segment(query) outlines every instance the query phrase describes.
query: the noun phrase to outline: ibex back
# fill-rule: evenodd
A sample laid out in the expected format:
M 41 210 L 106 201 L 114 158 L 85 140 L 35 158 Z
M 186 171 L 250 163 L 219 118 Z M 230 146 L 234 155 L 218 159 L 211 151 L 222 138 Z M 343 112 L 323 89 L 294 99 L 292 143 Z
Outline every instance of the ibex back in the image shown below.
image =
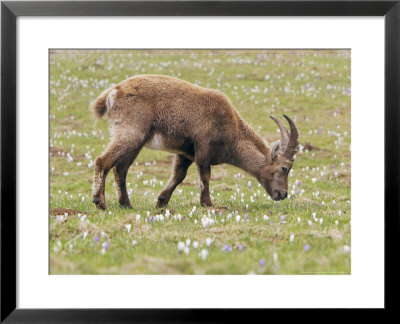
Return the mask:
M 197 166 L 201 183 L 201 192 L 200 201 L 202 205 L 211 206 L 209 183 L 211 175 L 211 165 L 226 163 L 239 167 L 255 177 L 275 201 L 287 198 L 288 175 L 293 163 L 293 159 L 298 143 L 298 131 L 291 119 L 284 115 L 290 126 L 290 133 L 277 118 L 270 116 L 277 124 L 281 133 L 281 140 L 269 146 L 241 117 L 228 98 L 219 91 L 203 88 L 173 77 L 158 75 L 139 75 L 128 79 L 103 92 L 89 107 L 99 119 L 106 113 L 112 126 L 112 138 L 105 152 L 96 158 L 93 183 L 93 201 L 100 209 L 106 209 L 105 198 L 105 179 L 110 169 L 113 168 L 118 200 L 121 206 L 132 207 L 126 188 L 126 177 L 129 168 L 143 147 L 175 153 L 171 178 L 158 197 L 157 208 L 167 205 L 174 190 L 184 179 L 190 165 L 194 162 Z

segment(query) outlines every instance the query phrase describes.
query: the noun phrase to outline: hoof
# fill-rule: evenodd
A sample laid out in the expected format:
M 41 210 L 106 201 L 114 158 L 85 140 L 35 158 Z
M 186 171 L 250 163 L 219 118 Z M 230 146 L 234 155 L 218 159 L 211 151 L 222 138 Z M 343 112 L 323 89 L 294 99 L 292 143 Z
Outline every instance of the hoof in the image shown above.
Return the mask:
M 166 197 L 162 196 L 159 196 L 158 199 L 157 203 L 156 208 L 159 208 L 164 207 L 168 205 L 168 200 L 167 202 Z
M 95 204 L 98 209 L 105 210 L 106 208 L 106 204 L 99 199 L 101 198 L 93 198 L 93 203 L 95 203 Z
M 133 208 L 130 203 L 120 203 L 120 207 L 122 208 L 131 209 Z
M 206 207 L 212 207 L 213 205 L 211 201 L 203 201 L 202 203 L 201 201 L 201 206 Z
M 167 203 L 158 201 L 156 205 L 156 208 L 160 208 L 165 207 L 169 204 Z
M 168 202 L 169 201 L 167 201 L 165 196 L 160 196 L 158 197 L 158 201 L 156 207 L 156 208 L 160 208 L 166 206 L 167 206 Z

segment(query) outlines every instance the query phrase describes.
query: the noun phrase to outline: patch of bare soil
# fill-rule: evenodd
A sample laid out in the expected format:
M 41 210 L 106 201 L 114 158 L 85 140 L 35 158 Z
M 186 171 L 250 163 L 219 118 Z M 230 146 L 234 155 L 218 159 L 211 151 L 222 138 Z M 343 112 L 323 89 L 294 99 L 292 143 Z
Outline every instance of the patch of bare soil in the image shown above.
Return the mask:
M 61 120 L 59 120 L 59 125 L 61 125 L 59 129 L 60 130 L 65 131 L 69 131 L 77 128 L 78 125 L 80 125 L 80 121 L 74 119 L 68 118 L 70 117 L 66 117 Z
M 306 142 L 304 145 L 304 149 L 310 151 L 315 151 L 313 152 L 319 151 L 318 156 L 322 158 L 326 158 L 330 156 L 331 152 L 330 150 L 313 145 L 309 142 Z
M 196 184 L 197 183 L 193 183 L 188 181 L 185 181 L 181 183 L 180 186 L 195 186 Z
M 63 149 L 59 147 L 55 146 L 51 146 L 49 149 L 50 156 L 62 156 L 63 152 L 65 155 L 65 151 L 63 151 Z
M 326 230 L 322 232 L 320 231 L 311 231 L 309 234 L 315 237 L 319 238 L 323 237 L 325 238 L 329 238 L 335 241 L 343 239 L 344 234 L 343 231 L 339 231 L 339 230 L 334 229 L 327 232 Z
M 331 239 L 335 240 L 339 240 L 343 238 L 344 233 L 341 231 L 334 229 L 332 230 L 328 233 Z
M 230 186 L 223 183 L 216 183 L 218 184 L 213 184 L 214 190 L 219 191 L 219 190 L 224 191 L 233 191 L 234 189 L 235 188 L 231 187 Z
M 173 161 L 173 155 L 169 155 L 162 159 L 161 159 L 154 161 L 156 162 L 156 166 L 159 165 L 167 165 L 171 166 Z M 136 162 L 139 164 L 136 166 L 143 166 L 147 167 L 146 164 L 149 161 L 144 161 L 146 162 Z M 153 164 L 152 165 L 153 167 Z
M 74 209 L 60 208 L 54 208 L 50 209 L 50 215 L 54 215 L 52 216 L 59 215 L 63 215 L 63 217 L 66 213 L 69 216 L 75 215 L 79 213 L 80 214 L 87 214 L 86 212 L 79 210 Z
M 309 142 L 306 142 L 304 145 L 304 149 L 311 151 L 327 151 L 325 152 L 329 151 L 329 150 L 319 147 L 313 145 Z
M 228 211 L 229 209 L 228 207 L 224 206 L 218 206 L 214 208 L 209 208 L 211 209 L 215 209 L 216 212 L 221 212 Z
M 337 173 L 337 178 L 344 180 L 348 185 L 351 185 L 351 174 L 350 170 L 338 170 L 340 171 L 336 171 Z M 333 177 L 335 176 L 335 170 L 333 169 L 334 170 L 329 170 L 327 173 L 327 175 Z
M 162 214 L 166 212 L 166 210 L 169 210 L 170 214 L 172 214 L 176 213 L 176 210 L 172 209 L 164 208 L 160 208 L 158 213 L 162 213 Z
M 225 229 L 220 227 L 211 227 L 209 230 L 209 232 L 214 233 L 224 233 L 225 231 Z
M 225 177 L 218 175 L 214 176 L 211 176 L 211 181 L 216 181 L 224 179 Z

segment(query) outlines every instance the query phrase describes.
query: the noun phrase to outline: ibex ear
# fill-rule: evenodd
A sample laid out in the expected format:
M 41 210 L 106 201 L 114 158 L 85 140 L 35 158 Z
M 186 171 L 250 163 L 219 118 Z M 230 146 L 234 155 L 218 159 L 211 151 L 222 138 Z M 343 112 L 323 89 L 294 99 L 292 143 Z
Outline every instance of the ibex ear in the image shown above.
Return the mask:
M 270 155 L 270 160 L 272 163 L 277 156 L 280 149 L 280 143 L 281 145 L 280 141 L 276 141 L 278 142 L 274 142 L 271 146 Z

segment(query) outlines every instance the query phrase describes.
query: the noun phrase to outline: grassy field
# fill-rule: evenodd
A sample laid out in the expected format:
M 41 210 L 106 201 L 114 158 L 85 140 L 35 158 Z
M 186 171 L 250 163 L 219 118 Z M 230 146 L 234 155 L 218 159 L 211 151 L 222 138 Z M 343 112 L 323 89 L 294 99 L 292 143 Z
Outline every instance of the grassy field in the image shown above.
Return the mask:
M 351 189 L 350 114 L 351 90 L 350 51 L 256 50 L 170 50 L 76 51 L 65 50 L 50 52 L 50 204 L 50 274 L 351 274 Z M 301 146 L 289 178 L 289 199 L 279 202 L 272 201 L 257 181 L 239 169 L 228 165 L 213 166 L 210 186 L 214 207 L 205 209 L 199 205 L 199 183 L 196 166 L 192 165 L 185 180 L 175 191 L 167 209 L 155 210 L 155 200 L 170 176 L 172 154 L 143 149 L 128 173 L 127 181 L 133 209 L 122 209 L 117 204 L 112 171 L 107 178 L 106 193 L 107 211 L 97 210 L 92 202 L 91 191 L 94 159 L 105 149 L 109 139 L 108 120 L 95 121 L 88 109 L 88 104 L 105 89 L 133 75 L 150 73 L 174 76 L 202 86 L 219 89 L 227 95 L 245 120 L 269 143 L 280 138 L 276 125 L 268 116 L 272 114 L 281 119 L 285 113 L 295 121 L 299 130 Z

